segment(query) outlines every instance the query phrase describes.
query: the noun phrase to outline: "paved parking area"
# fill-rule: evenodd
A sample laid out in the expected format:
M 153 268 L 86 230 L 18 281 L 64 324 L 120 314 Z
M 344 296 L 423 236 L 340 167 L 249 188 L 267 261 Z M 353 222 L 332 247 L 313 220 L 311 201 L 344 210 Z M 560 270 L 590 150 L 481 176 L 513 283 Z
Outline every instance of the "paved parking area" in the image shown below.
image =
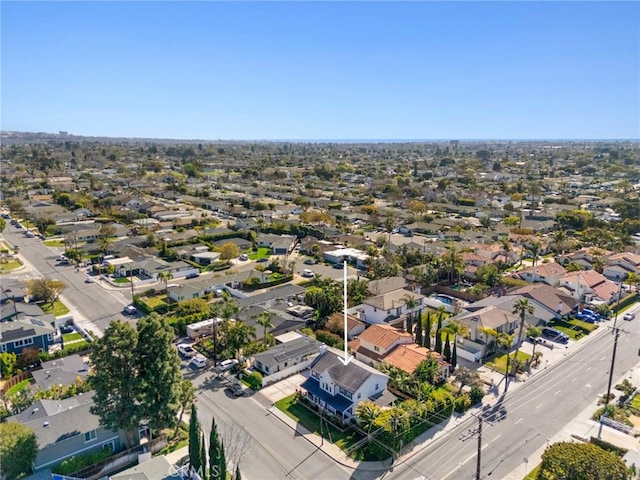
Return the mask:
M 271 403 L 275 403 L 277 401 L 294 393 L 295 393 L 297 387 L 303 383 L 308 377 L 308 371 L 304 371 L 270 385 L 260 390 L 259 393 L 267 398 Z

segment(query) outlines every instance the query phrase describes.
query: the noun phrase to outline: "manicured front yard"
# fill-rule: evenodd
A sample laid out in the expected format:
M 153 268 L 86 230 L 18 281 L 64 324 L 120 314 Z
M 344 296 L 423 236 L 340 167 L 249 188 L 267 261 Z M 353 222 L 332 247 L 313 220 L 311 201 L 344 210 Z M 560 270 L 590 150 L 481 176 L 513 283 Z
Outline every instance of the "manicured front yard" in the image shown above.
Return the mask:
M 257 260 L 261 258 L 268 258 L 270 255 L 270 248 L 266 247 L 261 247 L 256 251 L 258 252 L 253 252 L 248 255 L 249 260 Z
M 143 302 L 151 309 L 160 308 L 164 307 L 165 308 L 167 307 L 166 298 L 166 294 L 162 294 L 164 295 L 161 295 L 150 297 L 143 299 Z
M 494 357 L 492 360 L 486 362 L 486 365 L 495 370 L 504 374 L 506 370 L 506 354 L 502 354 L 504 355 Z M 518 360 L 526 362 L 532 356 L 524 352 L 520 351 L 518 354 Z M 510 353 L 509 367 L 511 370 L 512 364 L 513 366 L 514 355 L 513 353 Z
M 120 284 L 129 284 L 130 282 L 130 280 L 128 278 L 120 277 L 113 280 L 113 283 Z
M 48 303 L 40 305 L 44 313 L 52 313 L 56 316 L 61 316 L 66 314 L 71 311 L 60 300 L 55 300 L 53 307 Z
M 320 417 L 305 406 L 295 400 L 296 395 L 293 394 L 276 402 L 275 406 L 291 418 L 308 430 L 318 435 L 322 432 L 324 437 L 347 453 L 351 455 L 350 447 L 363 437 L 348 428 L 344 433 L 323 422 L 321 427 Z
M 80 340 L 84 340 L 84 338 L 81 334 L 77 333 L 70 333 L 68 334 L 63 334 L 63 339 L 66 345 L 66 343 L 68 343 Z

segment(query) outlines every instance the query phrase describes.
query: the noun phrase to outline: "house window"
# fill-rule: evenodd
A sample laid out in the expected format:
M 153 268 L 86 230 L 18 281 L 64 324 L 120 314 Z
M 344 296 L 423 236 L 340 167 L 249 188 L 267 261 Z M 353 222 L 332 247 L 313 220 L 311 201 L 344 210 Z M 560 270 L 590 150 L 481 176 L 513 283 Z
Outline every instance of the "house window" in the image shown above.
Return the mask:
M 96 440 L 97 436 L 97 432 L 95 429 L 85 433 L 84 438 L 85 436 L 85 443 L 88 443 L 92 441 Z
M 361 394 L 359 391 L 357 397 L 359 399 L 361 398 Z
M 51 333 L 47 335 L 48 341 L 52 342 L 53 340 L 53 333 L 52 335 Z
M 311 374 L 312 378 L 316 379 L 320 379 L 320 374 L 318 372 L 314 371 L 312 371 Z
M 377 391 L 379 388 L 379 384 L 375 384 L 375 390 Z
M 287 367 L 288 366 L 288 362 L 285 362 L 284 365 L 284 367 Z
M 378 346 L 374 346 L 374 351 L 379 352 L 380 350 Z
M 7 351 L 7 347 L 6 344 L 2 344 L 1 346 L 0 344 L 0 352 L 5 352 Z
M 29 339 L 19 340 L 13 343 L 15 347 L 20 347 L 30 345 L 32 345 L 34 342 L 33 338 L 27 338 Z

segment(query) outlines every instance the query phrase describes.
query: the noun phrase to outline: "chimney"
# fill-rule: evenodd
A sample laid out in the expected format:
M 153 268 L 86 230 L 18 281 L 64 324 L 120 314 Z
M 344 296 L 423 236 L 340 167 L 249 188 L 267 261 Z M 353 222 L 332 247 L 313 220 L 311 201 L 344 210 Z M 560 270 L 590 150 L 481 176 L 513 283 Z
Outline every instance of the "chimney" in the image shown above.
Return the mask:
M 557 311 L 558 314 L 561 314 L 563 309 L 563 302 L 561 301 L 559 301 Z

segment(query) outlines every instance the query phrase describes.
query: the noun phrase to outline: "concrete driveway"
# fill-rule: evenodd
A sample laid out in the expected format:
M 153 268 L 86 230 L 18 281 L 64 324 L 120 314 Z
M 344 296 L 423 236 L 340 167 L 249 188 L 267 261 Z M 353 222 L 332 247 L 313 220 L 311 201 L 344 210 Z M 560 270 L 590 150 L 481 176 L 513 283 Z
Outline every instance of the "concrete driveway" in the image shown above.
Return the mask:
M 260 390 L 259 393 L 269 400 L 271 404 L 277 401 L 294 393 L 299 386 L 308 378 L 308 371 L 305 371 L 282 380 L 266 387 Z

